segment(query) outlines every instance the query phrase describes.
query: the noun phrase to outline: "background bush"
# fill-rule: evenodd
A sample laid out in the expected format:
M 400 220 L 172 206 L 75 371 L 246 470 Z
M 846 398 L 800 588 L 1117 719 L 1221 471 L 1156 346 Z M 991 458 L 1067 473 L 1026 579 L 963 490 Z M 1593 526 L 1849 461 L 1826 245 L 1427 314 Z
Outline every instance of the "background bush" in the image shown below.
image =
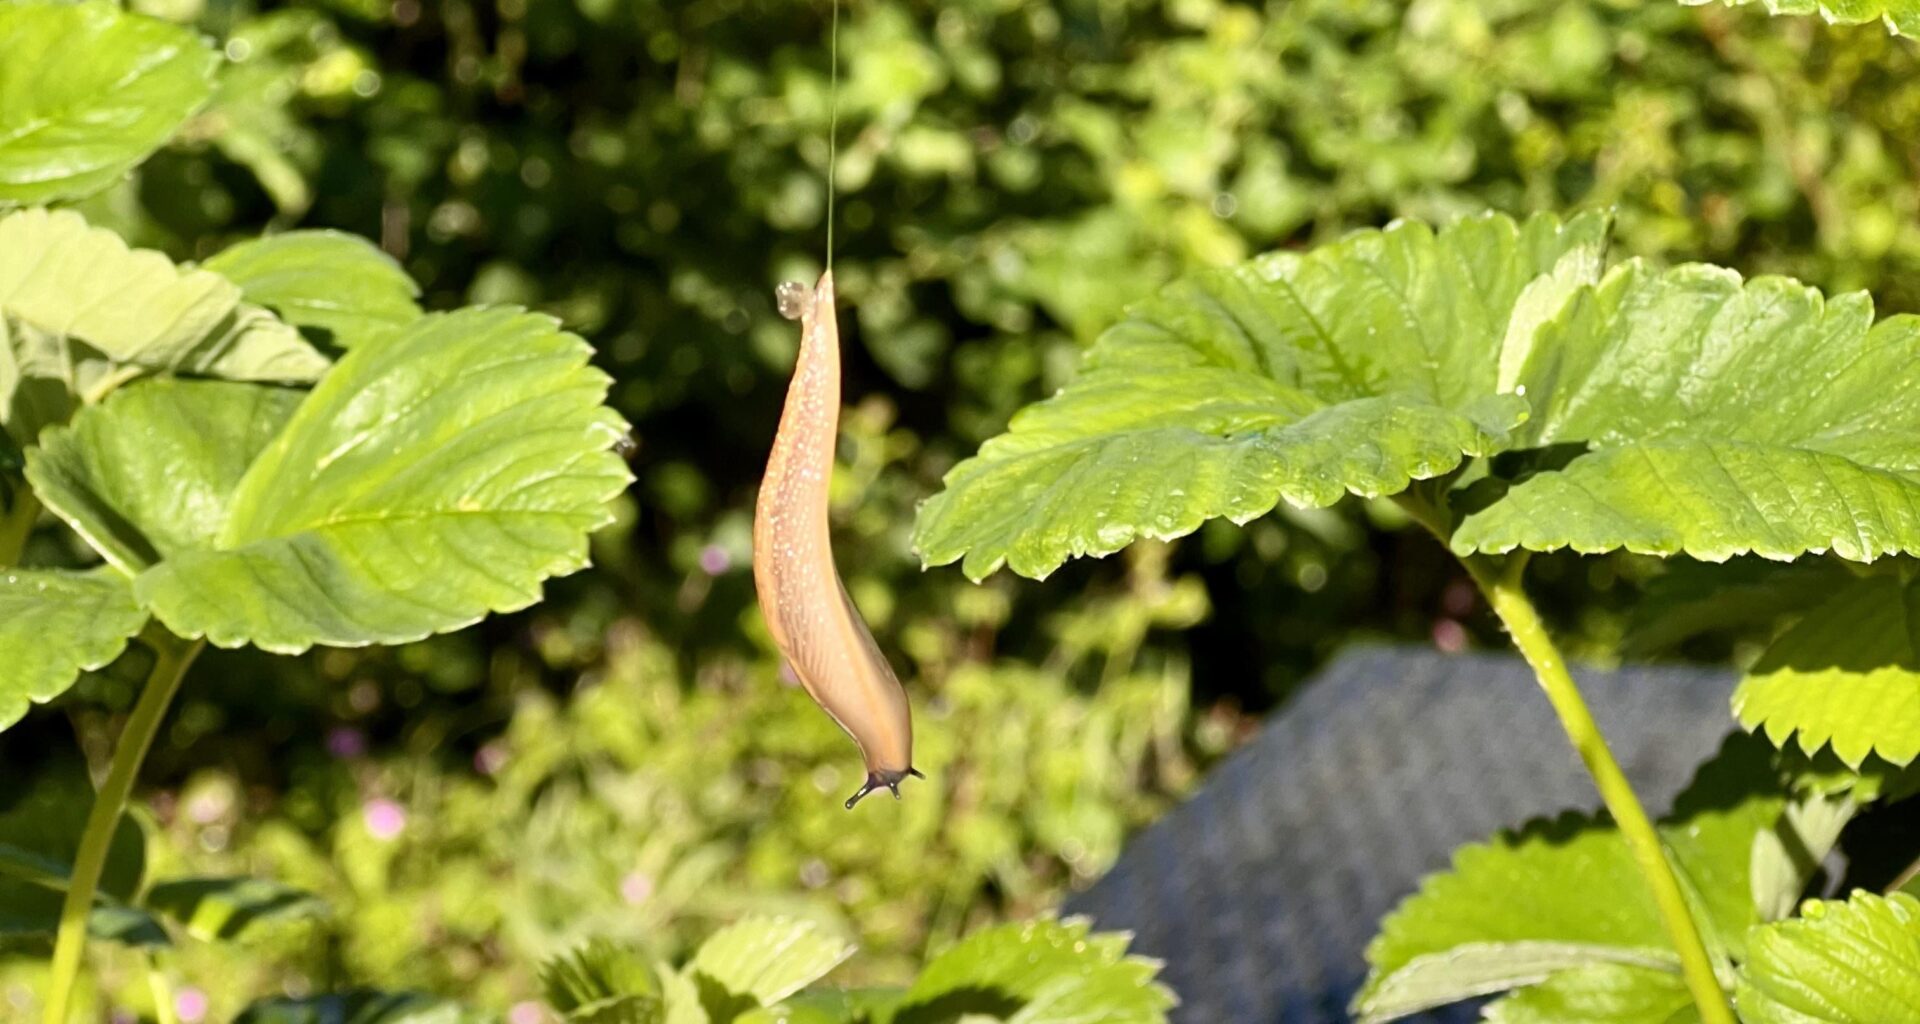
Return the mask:
M 1612 206 L 1630 253 L 1791 274 L 1829 290 L 1869 288 L 1883 314 L 1920 308 L 1920 49 L 1873 26 L 1846 29 L 1749 11 L 1598 0 L 1298 0 L 1250 6 L 1201 0 L 846 0 L 835 265 L 846 307 L 850 415 L 835 505 L 843 572 L 916 699 L 929 783 L 847 816 L 856 760 L 833 726 L 779 677 L 747 574 L 750 504 L 796 343 L 770 302 L 775 282 L 816 274 L 823 251 L 829 93 L 825 4 L 708 0 L 332 0 L 287 4 L 146 0 L 136 6 L 214 35 L 231 59 L 217 103 L 127 184 L 83 205 L 88 218 L 184 259 L 269 226 L 335 226 L 373 236 L 424 284 L 428 306 L 510 301 L 550 310 L 596 343 L 641 445 L 625 518 L 597 539 L 597 570 L 553 585 L 540 609 L 392 652 L 325 651 L 294 662 L 210 652 L 151 760 L 165 853 L 155 872 L 267 873 L 328 896 L 335 919 L 268 935 L 273 977 L 247 980 L 208 950 L 182 954 L 188 977 L 235 977 L 234 993 L 352 981 L 463 992 L 496 1007 L 533 996 L 529 963 L 581 934 L 613 932 L 669 954 L 747 908 L 807 914 L 843 930 L 866 950 L 851 968 L 886 981 L 969 925 L 1048 908 L 1110 863 L 1125 835 L 1182 793 L 1255 713 L 1275 707 L 1328 652 L 1363 635 L 1461 647 L 1489 630 L 1448 558 L 1383 507 L 1292 513 L 1063 571 L 1050 592 L 1002 576 L 976 588 L 949 570 L 922 575 L 905 543 L 912 506 L 1019 405 L 1053 389 L 1119 308 L 1185 267 L 1318 242 L 1392 217 Z M 1633 558 L 1579 561 L 1541 558 L 1545 595 L 1579 655 L 1609 657 L 1633 586 L 1659 570 Z M 133 683 L 101 676 L 40 717 L 72 716 L 84 746 L 98 751 Z M 1694 653 L 1722 656 L 1728 639 L 1708 637 Z

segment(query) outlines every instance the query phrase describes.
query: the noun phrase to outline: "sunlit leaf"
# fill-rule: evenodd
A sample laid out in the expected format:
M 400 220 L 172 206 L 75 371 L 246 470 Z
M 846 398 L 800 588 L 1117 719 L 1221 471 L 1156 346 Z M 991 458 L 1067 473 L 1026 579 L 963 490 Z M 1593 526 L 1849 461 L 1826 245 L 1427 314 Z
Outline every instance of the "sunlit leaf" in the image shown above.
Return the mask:
M 210 95 L 218 56 L 190 30 L 126 11 L 105 0 L 76 4 L 8 3 L 0 6 L 0 203 L 40 203 L 82 196 L 106 187 L 163 144 Z
M 1920 652 L 1913 629 L 1920 619 L 1920 582 L 1907 582 L 1894 575 L 1879 575 L 1858 580 L 1816 607 L 1777 640 L 1742 680 L 1734 695 L 1734 709 L 1744 727 L 1763 730 L 1777 744 L 1785 745 L 1791 736 L 1810 755 L 1827 745 L 1845 764 L 1858 769 L 1871 754 L 1899 766 L 1920 758 Z
M 12 725 L 26 713 L 30 702 L 47 702 L 70 688 L 83 671 L 100 668 L 115 659 L 145 623 L 148 615 L 135 603 L 127 579 L 117 573 L 52 570 L 0 569 L 0 730 Z
M 418 287 L 396 261 L 362 238 L 336 231 L 315 230 L 290 232 L 236 244 L 206 262 L 205 266 L 239 286 L 247 300 L 274 310 L 284 321 L 322 333 L 321 341 L 344 348 L 391 331 L 419 317 Z
M 1757 0 L 1772 15 L 1792 15 L 1817 16 L 1828 23 L 1854 25 L 1878 21 L 1894 34 L 1920 39 L 1920 0 Z M 1716 0 L 1728 6 L 1744 6 L 1756 0 Z M 1716 2 L 1715 0 L 1679 0 L 1688 5 L 1703 5 Z
M 208 941 L 240 940 L 259 927 L 275 923 L 321 917 L 328 913 L 327 904 L 316 895 L 273 880 L 241 877 L 181 878 L 155 884 L 145 896 L 144 905 L 179 922 L 191 936 Z
M 91 227 L 75 212 L 28 209 L 0 218 L 0 422 L 20 441 L 30 444 L 43 426 L 64 422 L 74 409 L 142 370 L 171 371 L 240 380 L 307 382 L 326 370 L 328 362 L 294 330 L 259 307 L 242 302 L 239 287 L 207 270 L 182 270 L 158 252 L 130 249 L 113 232 Z
M 28 453 L 27 478 L 45 505 L 61 517 L 112 564 L 132 577 L 170 555 L 216 544 L 228 521 L 233 492 L 262 450 L 282 429 L 307 394 L 296 390 L 256 384 L 158 379 L 125 386 L 100 404 L 82 411 L 69 426 L 46 431 L 38 448 Z
M 1451 870 L 1431 876 L 1387 917 L 1366 955 L 1373 971 L 1353 1007 L 1362 1021 L 1383 1021 L 1467 998 L 1535 985 L 1573 969 L 1614 968 L 1677 973 L 1678 964 L 1646 887 L 1619 832 L 1604 820 L 1569 814 L 1457 850 Z M 1785 803 L 1785 786 L 1771 767 L 1772 752 L 1753 738 L 1736 735 L 1717 758 L 1707 763 L 1659 828 L 1681 882 L 1705 916 L 1700 920 L 1709 948 L 1721 956 L 1739 956 L 1748 928 L 1760 921 L 1753 894 L 1752 853 L 1756 837 L 1774 826 Z M 1563 995 L 1581 986 L 1569 981 Z
M 610 451 L 625 425 L 603 404 L 608 378 L 587 365 L 588 346 L 544 317 L 503 308 L 424 317 L 381 344 L 355 348 L 319 383 L 235 486 L 224 523 L 215 541 L 173 552 L 135 579 L 135 595 L 177 633 L 227 646 L 252 644 L 277 652 L 298 652 L 316 643 L 344 646 L 403 642 L 462 627 L 489 613 L 521 609 L 539 600 L 541 581 L 586 565 L 588 533 L 611 519 L 608 504 L 630 479 L 623 460 Z
M 748 997 L 761 1006 L 774 1003 L 814 982 L 852 955 L 854 947 L 811 922 L 780 918 L 750 918 L 721 929 L 703 942 L 688 966 L 690 971 L 719 985 L 728 995 Z
M 1535 413 L 1515 439 L 1516 446 L 1588 446 L 1560 468 L 1537 472 L 1461 522 L 1451 541 L 1456 553 L 1568 549 L 1589 553 L 1620 549 L 1717 561 L 1748 552 L 1782 560 L 1825 550 L 1857 562 L 1920 549 L 1920 450 L 1910 440 L 1920 428 L 1920 381 L 1909 369 L 1920 343 L 1920 316 L 1896 316 L 1874 323 L 1871 303 L 1863 293 L 1831 297 L 1779 277 L 1743 281 L 1732 271 L 1697 265 L 1662 271 L 1631 262 L 1573 300 L 1561 317 L 1543 326 L 1519 377 Z
M 1800 917 L 1755 928 L 1749 943 L 1750 956 L 1738 971 L 1736 999 L 1742 1020 L 1750 1024 L 1872 1024 L 1920 1019 L 1920 900 L 1899 892 L 1885 898 L 1856 890 L 1847 901 L 1808 901 Z
M 1309 253 L 1275 252 L 1231 269 L 1196 273 L 1141 303 L 1096 342 L 1079 376 L 1061 395 L 1016 415 L 1010 429 L 946 476 L 946 489 L 921 507 L 914 544 L 930 566 L 965 558 L 963 570 L 977 579 L 1005 564 L 1022 575 L 1044 576 L 1072 556 L 1111 554 L 1140 537 L 1180 537 L 1214 516 L 1243 522 L 1268 512 L 1280 499 L 1305 508 L 1329 505 L 1349 493 L 1376 497 L 1451 471 L 1467 456 L 1498 453 L 1527 414 L 1527 401 L 1500 388 L 1501 364 L 1517 362 L 1532 341 L 1529 329 L 1596 266 L 1606 230 L 1605 218 L 1511 220 L 1488 215 L 1462 221 L 1438 232 L 1413 222 L 1357 234 Z
M 1127 935 L 1090 933 L 1085 920 L 1015 923 L 979 930 L 933 960 L 909 989 L 891 1018 L 892 1024 L 932 1024 L 970 1013 L 1030 1022 L 1080 1020 L 1159 1022 L 1174 1001 L 1171 993 L 1153 981 L 1157 963 L 1125 954 Z
M 1512 993 L 1489 1005 L 1482 1013 L 1487 1024 L 1695 1024 L 1699 1018 L 1682 976 L 1672 971 L 1617 964 L 1598 964 L 1561 971 L 1543 982 Z

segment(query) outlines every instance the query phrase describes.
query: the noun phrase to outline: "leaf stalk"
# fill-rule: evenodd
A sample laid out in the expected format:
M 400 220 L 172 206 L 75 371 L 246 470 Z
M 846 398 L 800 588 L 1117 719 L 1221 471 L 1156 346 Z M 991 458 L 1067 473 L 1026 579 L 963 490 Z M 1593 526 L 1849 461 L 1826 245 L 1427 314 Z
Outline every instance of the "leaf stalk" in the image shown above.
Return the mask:
M 1679 956 L 1682 975 L 1704 1024 L 1737 1024 L 1682 889 L 1656 829 L 1610 749 L 1565 662 L 1520 583 L 1524 558 L 1503 567 L 1476 555 L 1462 560 L 1534 673 L 1626 843 L 1632 857 L 1651 894 L 1667 935 Z
M 135 779 L 189 666 L 203 647 L 204 641 L 186 641 L 155 627 L 142 637 L 155 652 L 155 661 L 142 692 L 116 744 L 109 768 L 86 820 L 62 908 L 56 936 L 44 1020 L 45 1024 L 67 1024 L 86 943 L 87 924 L 111 843 Z

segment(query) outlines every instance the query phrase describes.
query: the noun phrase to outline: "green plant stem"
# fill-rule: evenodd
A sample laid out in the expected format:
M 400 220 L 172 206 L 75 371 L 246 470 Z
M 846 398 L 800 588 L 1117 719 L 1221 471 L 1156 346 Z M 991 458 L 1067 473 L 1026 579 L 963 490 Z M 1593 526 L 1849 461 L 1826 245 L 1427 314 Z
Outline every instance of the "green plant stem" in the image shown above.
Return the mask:
M 0 516 L 0 567 L 18 565 L 41 509 L 37 496 L 22 485 L 17 492 L 15 503 Z
M 150 990 L 154 1004 L 156 1024 L 180 1024 L 175 1008 L 172 987 L 165 973 L 155 957 L 150 953 L 144 956 Z
M 1499 573 L 1484 558 L 1470 557 L 1464 563 L 1536 676 L 1626 842 L 1639 871 L 1650 890 L 1668 936 L 1679 956 L 1682 973 L 1704 1024 L 1737 1024 L 1660 837 L 1606 742 L 1565 663 L 1520 583 L 1525 558 L 1515 560 L 1507 572 Z
M 44 1019 L 47 1024 L 66 1024 L 85 949 L 88 920 L 109 849 L 134 780 L 185 673 L 205 642 L 184 641 L 154 627 L 143 637 L 157 655 L 143 690 L 116 744 L 108 771 L 86 820 L 62 907 L 57 931 Z

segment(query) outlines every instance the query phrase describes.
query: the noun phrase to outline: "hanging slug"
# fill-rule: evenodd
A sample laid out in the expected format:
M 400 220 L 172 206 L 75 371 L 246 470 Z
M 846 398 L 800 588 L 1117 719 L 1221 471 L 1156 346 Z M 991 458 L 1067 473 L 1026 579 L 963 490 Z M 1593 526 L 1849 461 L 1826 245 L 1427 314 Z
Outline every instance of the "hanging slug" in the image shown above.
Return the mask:
M 837 439 L 840 404 L 839 341 L 832 276 L 829 270 L 811 292 L 797 282 L 782 283 L 776 294 L 782 316 L 802 321 L 801 347 L 757 501 L 754 528 L 753 568 L 760 607 L 776 644 L 809 695 L 852 737 L 863 755 L 868 773 L 864 785 L 845 802 L 848 809 L 882 785 L 899 798 L 898 784 L 907 776 L 924 777 L 911 766 L 911 716 L 906 695 L 845 589 L 832 558 L 828 528 L 829 486 Z

